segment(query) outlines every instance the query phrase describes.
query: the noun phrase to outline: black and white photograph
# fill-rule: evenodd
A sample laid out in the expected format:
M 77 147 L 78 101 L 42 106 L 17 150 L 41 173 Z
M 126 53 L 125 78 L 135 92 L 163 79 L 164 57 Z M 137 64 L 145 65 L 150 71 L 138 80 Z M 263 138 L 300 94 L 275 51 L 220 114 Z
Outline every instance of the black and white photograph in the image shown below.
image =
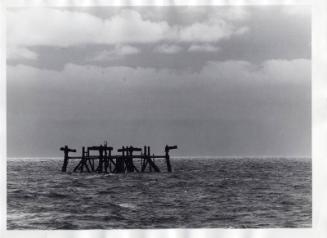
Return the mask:
M 85 230 L 203 228 L 312 228 L 312 148 L 311 5 L 301 5 L 145 6 L 116 6 L 10 7 L 6 9 L 6 142 L 7 159 L 6 224 L 8 230 Z

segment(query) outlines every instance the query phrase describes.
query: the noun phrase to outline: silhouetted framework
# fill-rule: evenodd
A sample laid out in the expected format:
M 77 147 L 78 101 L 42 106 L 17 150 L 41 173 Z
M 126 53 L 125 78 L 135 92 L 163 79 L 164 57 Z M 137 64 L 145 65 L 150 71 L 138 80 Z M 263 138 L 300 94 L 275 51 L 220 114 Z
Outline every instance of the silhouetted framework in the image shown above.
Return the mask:
M 113 147 L 107 146 L 107 142 L 102 145 L 98 146 L 82 147 L 82 151 L 81 156 L 70 156 L 69 152 L 76 152 L 76 150 L 70 148 L 66 145 L 60 148 L 60 150 L 64 151 L 64 160 L 62 168 L 62 172 L 66 172 L 69 160 L 77 160 L 78 162 L 73 171 L 76 172 L 86 172 L 109 173 L 117 173 L 140 172 L 160 172 L 160 169 L 155 162 L 156 159 L 164 159 L 166 163 L 168 172 L 172 172 L 169 152 L 178 148 L 177 146 L 165 146 L 165 155 L 157 155 L 151 154 L 149 146 L 144 146 L 143 149 L 131 146 L 123 146 L 117 150 L 118 154 L 113 154 Z

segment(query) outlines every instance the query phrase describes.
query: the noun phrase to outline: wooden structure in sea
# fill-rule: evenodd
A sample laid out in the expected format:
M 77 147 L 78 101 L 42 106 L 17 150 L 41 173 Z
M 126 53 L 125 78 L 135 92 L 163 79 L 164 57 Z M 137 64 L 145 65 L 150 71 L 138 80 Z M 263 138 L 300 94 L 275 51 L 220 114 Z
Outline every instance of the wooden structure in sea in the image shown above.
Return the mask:
M 76 150 L 70 148 L 66 145 L 59 149 L 64 152 L 64 161 L 62 167 L 62 172 L 66 172 L 67 170 L 69 160 L 77 160 L 78 162 L 73 171 L 76 172 L 82 172 L 113 173 L 142 172 L 162 172 L 156 162 L 157 159 L 164 159 L 167 167 L 168 173 L 172 171 L 169 152 L 172 150 L 177 149 L 177 146 L 165 146 L 165 155 L 151 155 L 150 147 L 146 146 L 139 148 L 131 146 L 123 146 L 117 150 L 118 154 L 113 154 L 113 147 L 107 146 L 107 142 L 102 145 L 98 146 L 82 147 L 82 151 L 81 156 L 70 156 L 70 152 L 76 152 Z

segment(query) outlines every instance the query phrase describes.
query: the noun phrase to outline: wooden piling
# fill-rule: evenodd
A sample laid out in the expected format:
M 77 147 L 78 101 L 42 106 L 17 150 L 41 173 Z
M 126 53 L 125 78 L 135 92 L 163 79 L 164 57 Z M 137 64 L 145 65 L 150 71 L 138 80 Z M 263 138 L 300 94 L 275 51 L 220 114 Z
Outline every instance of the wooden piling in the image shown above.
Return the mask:
M 87 159 L 86 154 L 85 147 L 82 147 L 82 154 L 81 159 L 77 166 L 75 167 L 73 171 L 76 172 L 78 169 L 80 172 L 84 172 L 84 168 L 85 168 L 87 172 L 91 172 L 87 164 L 88 158 Z
M 94 172 L 95 171 L 94 160 L 92 159 L 90 159 L 90 150 L 88 146 L 86 153 L 86 157 L 89 159 L 87 159 L 89 163 L 91 171 Z
M 143 171 L 145 170 L 147 161 L 146 160 L 147 148 L 145 145 L 143 148 L 143 154 L 142 152 L 143 156 L 141 160 L 141 172 L 145 172 Z
M 81 156 L 69 156 L 69 152 L 76 152 L 76 150 L 68 148 L 67 145 L 59 149 L 64 151 L 64 162 L 62 167 L 62 171 L 66 173 L 67 169 L 68 161 L 71 159 L 75 160 L 79 160 L 76 166 L 73 171 L 85 172 L 112 173 L 139 172 L 144 172 L 147 170 L 156 172 L 160 172 L 160 168 L 156 164 L 155 159 L 165 159 L 166 161 L 168 173 L 172 171 L 170 160 L 169 151 L 177 148 L 177 146 L 165 146 L 165 155 L 159 155 L 151 154 L 151 150 L 150 146 L 144 146 L 143 149 L 131 146 L 124 146 L 116 151 L 121 153 L 121 155 L 115 155 L 111 153 L 113 149 L 112 147 L 108 147 L 106 143 L 104 145 L 87 147 L 82 147 L 82 151 Z M 134 161 L 140 159 L 140 163 L 134 163 Z M 90 153 L 91 151 L 95 151 L 95 154 Z M 140 152 L 139 154 L 136 152 Z
M 99 173 L 102 173 L 103 171 L 103 161 L 104 163 L 103 158 L 103 147 L 101 144 L 98 149 L 99 151 L 99 161 L 98 166 L 96 171 Z
M 117 152 L 122 152 L 121 157 L 117 157 L 116 160 L 116 167 L 115 172 L 118 173 L 124 173 L 125 171 L 125 161 L 124 163 L 125 155 L 125 150 L 126 152 L 125 146 L 122 146 L 122 148 L 117 150 L 119 151 Z
M 62 168 L 62 172 L 66 172 L 67 170 L 68 163 L 69 159 L 69 152 L 76 152 L 76 150 L 74 149 L 70 149 L 66 144 L 65 146 L 60 148 L 61 151 L 64 151 L 64 162 Z
M 170 146 L 166 145 L 165 148 L 165 155 L 166 159 L 167 169 L 168 172 L 172 172 L 171 164 L 170 161 L 169 151 L 175 149 L 179 148 L 175 145 L 176 146 Z

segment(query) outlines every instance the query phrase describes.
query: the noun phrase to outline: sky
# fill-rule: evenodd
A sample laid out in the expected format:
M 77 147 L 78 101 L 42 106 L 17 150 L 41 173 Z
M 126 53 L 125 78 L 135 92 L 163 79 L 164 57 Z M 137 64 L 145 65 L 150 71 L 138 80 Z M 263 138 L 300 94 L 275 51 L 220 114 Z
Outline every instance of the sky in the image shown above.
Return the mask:
M 143 146 L 150 145 L 155 153 L 162 153 L 166 144 L 180 146 L 174 155 L 241 156 L 311 156 L 311 23 L 310 6 L 260 6 L 172 7 L 104 7 L 66 8 L 12 8 L 7 10 L 7 153 L 9 157 L 62 156 L 59 147 L 66 144 L 79 150 L 84 146 L 96 145 L 107 141 L 116 148 L 125 145 Z

